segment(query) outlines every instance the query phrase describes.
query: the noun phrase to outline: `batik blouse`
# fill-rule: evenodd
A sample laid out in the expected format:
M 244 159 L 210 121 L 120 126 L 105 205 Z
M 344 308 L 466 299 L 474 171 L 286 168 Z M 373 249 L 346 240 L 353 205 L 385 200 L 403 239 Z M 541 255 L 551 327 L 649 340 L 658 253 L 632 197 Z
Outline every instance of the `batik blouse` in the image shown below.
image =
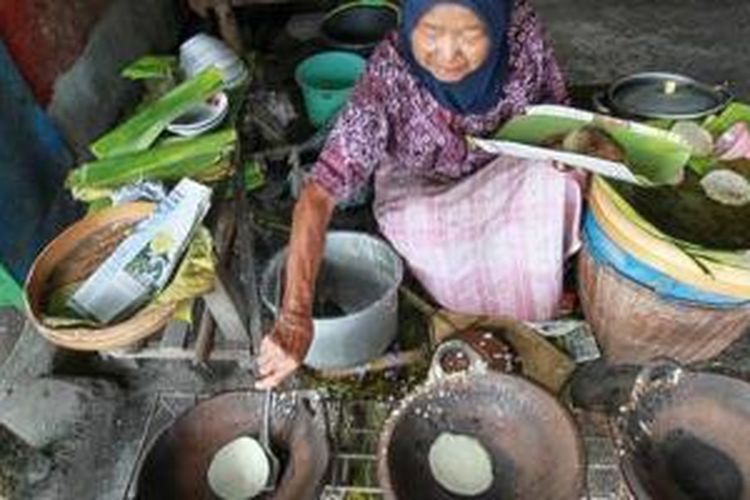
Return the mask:
M 391 33 L 377 46 L 343 110 L 339 115 L 319 157 L 311 172 L 310 179 L 324 188 L 339 201 L 353 197 L 367 184 L 378 165 L 387 159 L 403 168 L 438 179 L 458 179 L 474 172 L 492 160 L 491 156 L 471 149 L 464 138 L 468 135 L 484 136 L 496 130 L 511 117 L 520 113 L 530 104 L 566 102 L 567 98 L 564 80 L 551 48 L 545 39 L 542 26 L 536 14 L 526 0 L 516 0 L 508 29 L 509 57 L 505 81 L 497 81 L 503 88 L 503 96 L 489 112 L 479 115 L 458 115 L 440 105 L 410 71 L 408 64 L 401 54 L 400 41 L 397 33 Z

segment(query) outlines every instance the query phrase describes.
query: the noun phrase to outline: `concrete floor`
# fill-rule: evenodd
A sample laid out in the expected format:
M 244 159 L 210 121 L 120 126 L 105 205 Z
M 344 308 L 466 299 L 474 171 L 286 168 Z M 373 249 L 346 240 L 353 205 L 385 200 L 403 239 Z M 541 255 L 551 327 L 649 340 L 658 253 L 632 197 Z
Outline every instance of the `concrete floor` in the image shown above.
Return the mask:
M 559 58 L 572 84 L 605 83 L 634 72 L 649 71 L 666 71 L 682 73 L 711 84 L 729 83 L 730 88 L 739 96 L 750 99 L 750 60 L 747 55 L 748 30 L 750 30 L 750 2 L 737 0 L 532 0 L 546 24 L 549 37 L 553 41 Z
M 247 385 L 247 377 L 230 366 L 220 367 L 213 377 L 194 371 L 185 363 L 145 363 L 140 370 L 104 363 L 90 356 L 69 355 L 56 350 L 27 328 L 6 364 L 0 357 L 0 403 L 16 396 L 19 410 L 15 421 L 23 421 L 23 416 L 33 414 L 40 419 L 35 425 L 22 427 L 27 439 L 53 439 L 44 446 L 41 459 L 38 450 L 28 450 L 24 463 L 32 463 L 22 479 L 28 487 L 13 498 L 85 499 L 122 498 L 144 426 L 149 404 L 156 391 L 212 392 Z M 728 82 L 738 95 L 750 98 L 750 62 L 746 55 L 747 32 L 750 27 L 750 2 L 726 0 L 624 0 L 535 0 L 571 83 L 578 85 L 605 83 L 632 72 L 654 70 L 682 72 L 710 83 Z M 49 395 L 72 394 L 90 409 L 91 421 L 76 426 L 73 438 L 59 439 L 44 433 L 53 422 L 54 409 L 59 402 Z M 607 383 L 578 390 L 581 401 L 603 408 L 614 407 L 613 400 L 626 394 L 632 371 L 624 371 Z M 746 336 L 719 359 L 704 365 L 713 369 L 750 377 L 750 338 Z M 0 310 L 0 331 L 5 338 L 22 333 L 16 316 Z M 24 409 L 22 395 L 27 388 L 37 386 L 42 396 Z M 95 479 L 86 480 L 89 488 L 64 488 L 83 477 L 91 477 L 91 468 L 96 470 Z M 107 442 L 93 453 L 89 447 L 79 446 L 82 440 Z M 47 467 L 44 457 L 56 457 L 69 467 Z M 9 353 L 8 343 L 0 342 L 0 353 Z M 593 373 L 600 381 L 603 372 L 595 369 Z M 86 460 L 75 465 L 87 453 Z

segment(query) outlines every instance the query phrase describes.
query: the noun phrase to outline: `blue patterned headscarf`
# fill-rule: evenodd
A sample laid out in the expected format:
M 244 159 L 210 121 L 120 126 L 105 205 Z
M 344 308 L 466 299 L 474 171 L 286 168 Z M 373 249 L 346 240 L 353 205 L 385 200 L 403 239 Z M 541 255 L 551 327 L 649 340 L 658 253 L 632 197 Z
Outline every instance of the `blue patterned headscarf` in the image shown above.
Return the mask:
M 511 14 L 512 0 L 405 0 L 403 6 L 403 15 L 400 36 L 404 55 L 411 67 L 412 71 L 438 101 L 445 107 L 459 114 L 481 114 L 488 111 L 496 105 L 503 96 L 502 85 L 505 79 L 508 57 L 507 28 Z M 453 83 L 443 82 L 437 79 L 417 62 L 413 53 L 411 43 L 411 35 L 422 16 L 433 7 L 442 3 L 449 3 L 463 6 L 473 11 L 485 24 L 490 41 L 490 50 L 487 58 L 481 66 L 460 81 Z

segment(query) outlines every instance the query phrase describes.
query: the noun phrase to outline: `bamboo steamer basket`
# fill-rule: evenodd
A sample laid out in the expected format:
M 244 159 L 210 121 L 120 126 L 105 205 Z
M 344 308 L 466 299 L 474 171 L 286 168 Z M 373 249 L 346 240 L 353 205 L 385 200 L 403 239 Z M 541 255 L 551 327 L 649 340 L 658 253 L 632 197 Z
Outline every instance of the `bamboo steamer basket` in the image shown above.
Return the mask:
M 613 364 L 628 363 L 641 364 L 659 356 L 666 356 L 683 363 L 687 363 L 713 358 L 746 332 L 750 331 L 750 306 L 740 306 L 728 308 L 718 308 L 703 306 L 699 304 L 664 299 L 652 290 L 623 276 L 612 267 L 595 261 L 588 248 L 586 241 L 579 256 L 578 267 L 579 294 L 585 316 L 591 325 L 606 359 Z
M 601 178 L 594 178 L 589 197 L 589 205 L 598 223 L 613 242 L 639 260 L 656 268 L 675 279 L 706 291 L 741 299 L 750 299 L 750 270 L 702 259 L 700 265 L 682 250 L 671 242 L 658 237 L 659 232 L 644 221 L 635 222 L 618 208 L 618 203 L 625 203 Z
M 128 234 L 129 229 L 152 213 L 155 207 L 152 203 L 136 202 L 105 209 L 71 225 L 46 246 L 32 264 L 24 288 L 24 298 L 27 315 L 40 334 L 56 345 L 69 349 L 86 351 L 111 350 L 129 346 L 153 334 L 165 326 L 175 311 L 177 305 L 149 305 L 118 323 L 99 328 L 88 327 L 54 328 L 45 325 L 41 319 L 45 302 L 51 291 L 66 285 L 83 280 L 90 276 Z

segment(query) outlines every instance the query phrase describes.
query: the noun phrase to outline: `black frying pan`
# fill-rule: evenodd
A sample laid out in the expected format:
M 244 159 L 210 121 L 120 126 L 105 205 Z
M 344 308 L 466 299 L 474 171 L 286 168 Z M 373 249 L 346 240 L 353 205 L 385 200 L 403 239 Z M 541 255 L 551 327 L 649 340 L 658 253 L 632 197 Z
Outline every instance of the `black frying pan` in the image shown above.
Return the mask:
M 599 113 L 612 114 L 625 118 L 641 119 L 692 120 L 706 117 L 720 112 L 733 100 L 733 96 L 724 86 L 710 86 L 683 75 L 664 72 L 648 72 L 630 75 L 615 81 L 606 91 L 595 94 L 593 98 L 594 107 Z
M 434 356 L 430 381 L 406 398 L 388 420 L 380 439 L 378 454 L 378 476 L 387 498 L 403 500 L 454 500 L 468 497 L 457 496 L 445 489 L 433 478 L 428 461 L 429 450 L 434 440 L 443 432 L 468 435 L 480 441 L 491 457 L 494 480 L 488 490 L 472 499 L 567 500 L 581 498 L 585 465 L 582 445 L 576 426 L 568 413 L 553 396 L 524 378 L 477 367 L 477 362 L 474 358 L 468 373 L 446 375 L 437 367 L 445 349 L 454 349 L 459 341 L 451 341 L 451 345 L 442 344 Z M 476 357 L 469 348 L 467 355 Z
M 329 44 L 338 49 L 358 51 L 369 51 L 390 31 L 396 28 L 399 22 L 400 14 L 399 8 L 392 3 L 382 0 L 361 0 L 343 4 L 328 13 L 324 19 L 321 28 L 322 35 Z
M 687 371 L 673 362 L 658 362 L 646 367 L 638 377 L 630 403 L 619 418 L 617 425 L 621 450 L 621 466 L 628 484 L 637 500 L 750 500 L 750 388 L 750 384 L 722 375 Z
M 214 455 L 220 448 L 237 437 L 257 435 L 260 429 L 263 407 L 263 392 L 240 391 L 225 393 L 203 401 L 182 415 L 155 440 L 148 448 L 138 474 L 137 500 L 215 500 L 208 484 L 206 473 Z M 285 464 L 278 487 L 272 494 L 262 494 L 259 499 L 273 498 L 277 500 L 316 500 L 322 489 L 322 481 L 328 465 L 329 449 L 325 429 L 320 418 L 315 418 L 311 409 L 317 405 L 305 397 L 288 393 L 287 404 L 274 406 L 270 430 L 271 443 Z

